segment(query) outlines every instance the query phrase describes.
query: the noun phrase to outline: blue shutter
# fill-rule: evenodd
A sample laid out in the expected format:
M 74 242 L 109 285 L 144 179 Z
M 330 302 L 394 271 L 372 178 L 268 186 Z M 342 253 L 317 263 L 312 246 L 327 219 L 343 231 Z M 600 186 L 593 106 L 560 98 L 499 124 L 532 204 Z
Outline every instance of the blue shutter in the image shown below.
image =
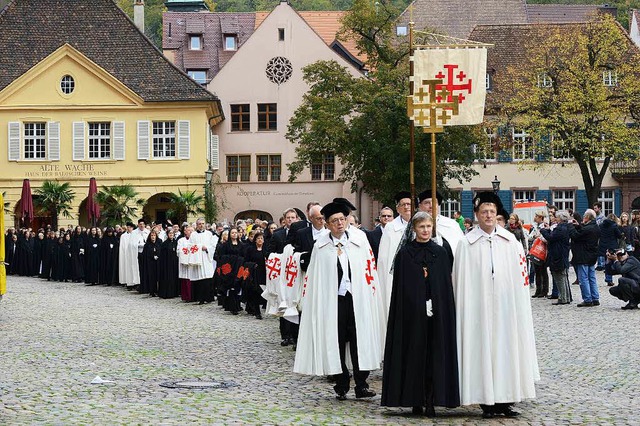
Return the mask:
M 620 188 L 616 188 L 614 194 L 614 213 L 619 217 L 622 211 L 622 192 Z
M 551 205 L 553 200 L 552 199 L 552 192 L 549 190 L 537 190 L 536 193 L 536 200 L 533 201 L 542 201 L 546 199 L 548 204 Z
M 582 215 L 583 215 L 586 210 L 590 208 L 588 201 L 588 196 L 587 198 L 586 190 L 577 190 L 576 193 L 576 211 Z
M 473 191 L 463 190 L 460 197 L 460 207 L 463 217 L 468 218 L 475 220 L 474 215 L 472 202 L 473 198 Z
M 498 196 L 502 202 L 503 206 L 507 212 L 508 213 L 510 214 L 513 210 L 513 198 L 512 191 L 510 190 L 501 190 L 498 192 Z M 506 221 L 509 218 L 505 218 Z

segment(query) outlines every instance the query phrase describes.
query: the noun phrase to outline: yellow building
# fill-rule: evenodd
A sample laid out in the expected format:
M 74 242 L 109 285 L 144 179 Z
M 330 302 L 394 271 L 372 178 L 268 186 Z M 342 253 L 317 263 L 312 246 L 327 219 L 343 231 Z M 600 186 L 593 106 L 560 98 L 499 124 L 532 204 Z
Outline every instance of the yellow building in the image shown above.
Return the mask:
M 59 225 L 87 223 L 87 216 L 84 210 L 90 178 L 95 177 L 99 187 L 131 183 L 146 202 L 143 213 L 148 220 L 162 220 L 169 206 L 167 195 L 178 190 L 204 192 L 211 128 L 223 119 L 219 100 L 168 62 L 112 0 L 13 0 L 0 14 L 0 144 L 4 149 L 0 153 L 0 185 L 12 213 L 4 214 L 7 226 L 15 225 L 23 178 L 29 178 L 34 194 L 45 179 L 70 183 L 75 193 L 72 219 L 59 217 Z M 37 218 L 34 227 L 51 222 L 46 218 Z

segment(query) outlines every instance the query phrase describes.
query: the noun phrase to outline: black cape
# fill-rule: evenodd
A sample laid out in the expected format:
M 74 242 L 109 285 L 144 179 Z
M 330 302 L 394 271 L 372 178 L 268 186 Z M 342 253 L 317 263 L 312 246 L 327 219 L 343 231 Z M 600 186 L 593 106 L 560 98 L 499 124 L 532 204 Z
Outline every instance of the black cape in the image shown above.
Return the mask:
M 100 239 L 96 236 L 88 235 L 85 240 L 85 252 L 84 256 L 85 266 L 84 264 L 85 270 L 84 279 L 87 284 L 97 284 L 99 280 L 100 262 Z
M 142 257 L 142 262 L 143 274 L 141 274 L 141 284 L 138 291 L 143 294 L 150 293 L 153 295 L 157 294 L 160 266 L 159 258 L 160 260 L 161 243 L 158 239 L 154 243 L 149 238 L 144 246 Z
M 118 269 L 119 251 L 119 241 L 115 235 L 110 236 L 105 234 L 100 241 L 100 250 L 99 257 L 100 255 L 99 284 L 116 285 L 119 283 Z
M 180 293 L 179 268 L 177 250 L 177 239 L 168 239 L 162 243 L 160 251 L 160 267 L 158 287 L 158 296 L 161 298 L 170 298 L 177 297 Z
M 385 350 L 381 406 L 410 407 L 425 406 L 426 396 L 426 384 L 431 377 L 434 406 L 456 407 L 460 405 L 456 340 L 455 307 L 451 275 L 453 258 L 449 244 L 445 241 L 444 248 L 432 241 L 426 243 L 410 242 L 399 251 L 394 262 L 394 274 Z M 432 299 L 433 317 L 426 316 L 426 300 Z

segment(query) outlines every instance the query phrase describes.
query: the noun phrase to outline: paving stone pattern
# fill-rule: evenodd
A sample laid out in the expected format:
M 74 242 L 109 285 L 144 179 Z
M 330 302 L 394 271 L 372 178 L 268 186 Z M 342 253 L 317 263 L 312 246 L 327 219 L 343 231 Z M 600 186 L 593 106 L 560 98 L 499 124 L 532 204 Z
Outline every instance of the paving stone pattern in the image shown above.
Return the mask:
M 258 320 L 246 315 L 233 316 L 212 305 L 200 306 L 175 299 L 163 300 L 125 291 L 122 287 L 87 287 L 81 284 L 44 282 L 35 278 L 8 277 L 8 293 L 0 303 L 0 424 L 104 425 L 187 424 L 430 424 L 432 419 L 411 416 L 410 410 L 381 408 L 379 395 L 371 400 L 356 400 L 352 390 L 345 402 L 336 401 L 331 386 L 325 379 L 292 375 L 294 353 L 291 347 L 280 348 L 277 319 Z M 640 361 L 640 311 L 620 311 L 621 302 L 610 296 L 603 285 L 600 307 L 552 306 L 549 300 L 532 299 L 542 380 L 538 384 L 538 399 L 517 405 L 523 416 L 518 420 L 482 420 L 478 406 L 448 410 L 439 408 L 435 424 L 518 424 L 551 425 L 565 424 L 640 425 Z M 182 380 L 222 380 L 236 383 L 232 388 L 200 390 L 164 388 L 160 383 Z M 371 388 L 380 394 L 381 372 L 375 372 L 370 379 Z M 114 383 L 90 384 L 96 375 Z M 575 299 L 579 299 L 578 286 L 572 286 Z

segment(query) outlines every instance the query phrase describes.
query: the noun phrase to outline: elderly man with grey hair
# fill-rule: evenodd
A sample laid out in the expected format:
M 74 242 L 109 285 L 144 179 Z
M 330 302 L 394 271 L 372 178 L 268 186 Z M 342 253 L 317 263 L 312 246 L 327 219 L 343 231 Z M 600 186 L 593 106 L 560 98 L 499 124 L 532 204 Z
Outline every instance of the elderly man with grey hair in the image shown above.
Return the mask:
M 570 242 L 569 231 L 574 227 L 568 223 L 571 217 L 567 211 L 563 210 L 556 213 L 556 227 L 552 230 L 544 228 L 539 230 L 548 244 L 548 248 L 547 263 L 558 289 L 559 296 L 557 301 L 552 305 L 565 305 L 571 303 L 571 295 L 568 277 Z
M 596 222 L 596 214 L 594 210 L 589 209 L 584 212 L 582 223 L 570 229 L 569 235 L 571 239 L 572 261 L 577 273 L 583 300 L 584 301 L 576 306 L 581 307 L 600 306 L 598 287 L 595 272 L 595 265 L 597 261 L 598 253 L 598 244 L 600 236 L 600 229 Z

